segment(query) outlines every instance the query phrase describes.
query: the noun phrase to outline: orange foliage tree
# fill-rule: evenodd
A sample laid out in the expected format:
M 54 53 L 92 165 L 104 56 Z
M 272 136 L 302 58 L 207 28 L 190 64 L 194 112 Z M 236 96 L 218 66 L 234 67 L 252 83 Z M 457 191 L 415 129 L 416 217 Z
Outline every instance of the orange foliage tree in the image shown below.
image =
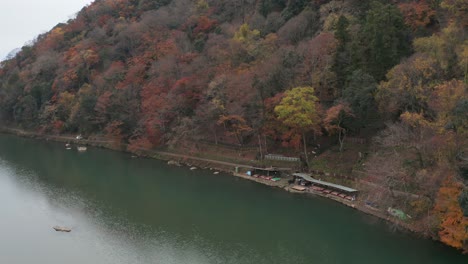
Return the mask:
M 434 209 L 435 213 L 439 216 L 440 220 L 439 235 L 441 241 L 446 244 L 455 248 L 468 250 L 468 218 L 464 216 L 461 208 L 458 202 L 458 198 L 461 194 L 463 185 L 455 179 L 453 175 L 448 175 L 440 188 L 436 199 L 436 203 Z
M 252 131 L 252 128 L 249 126 L 244 118 L 238 115 L 222 115 L 219 119 L 217 123 L 219 124 L 217 125 L 224 125 L 225 128 L 229 136 L 230 135 L 234 135 L 238 141 L 238 143 L 242 145 L 244 142 L 243 143 L 244 134 L 248 132 Z

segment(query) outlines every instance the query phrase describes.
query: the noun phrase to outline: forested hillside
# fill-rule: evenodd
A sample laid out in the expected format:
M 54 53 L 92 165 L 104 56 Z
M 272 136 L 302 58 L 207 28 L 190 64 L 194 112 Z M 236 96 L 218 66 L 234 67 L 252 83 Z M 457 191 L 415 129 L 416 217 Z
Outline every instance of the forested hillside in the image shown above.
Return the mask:
M 371 152 L 366 159 L 364 169 L 374 183 L 384 187 L 386 191 L 375 191 L 374 200 L 382 201 L 382 206 L 398 206 L 411 214 L 430 233 L 453 247 L 468 249 L 468 164 L 468 76 L 467 3 L 463 0 L 211 0 L 98 0 L 80 11 L 75 18 L 38 37 L 31 45 L 23 47 L 19 53 L 0 64 L 0 117 L 3 124 L 51 134 L 72 133 L 104 136 L 122 143 L 128 143 L 130 148 L 151 148 L 176 145 L 180 142 L 204 141 L 256 146 L 268 143 L 270 148 L 279 147 L 303 152 L 306 163 L 310 160 L 308 147 L 325 138 L 335 142 L 341 151 L 346 144 L 346 136 L 364 137 L 375 135 Z M 404 198 L 394 195 L 394 189 L 416 194 L 418 198 Z

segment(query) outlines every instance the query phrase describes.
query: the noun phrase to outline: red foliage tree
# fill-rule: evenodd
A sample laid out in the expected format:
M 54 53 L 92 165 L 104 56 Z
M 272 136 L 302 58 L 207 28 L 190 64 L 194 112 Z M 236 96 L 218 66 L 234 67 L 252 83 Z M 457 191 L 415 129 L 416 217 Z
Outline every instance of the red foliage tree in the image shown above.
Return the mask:
M 406 3 L 402 3 L 398 5 L 400 10 L 404 17 L 405 23 L 409 26 L 414 30 L 416 30 L 419 28 L 428 26 L 431 23 L 435 16 L 435 10 L 433 10 L 425 0 L 417 0 L 419 1 L 414 1 Z

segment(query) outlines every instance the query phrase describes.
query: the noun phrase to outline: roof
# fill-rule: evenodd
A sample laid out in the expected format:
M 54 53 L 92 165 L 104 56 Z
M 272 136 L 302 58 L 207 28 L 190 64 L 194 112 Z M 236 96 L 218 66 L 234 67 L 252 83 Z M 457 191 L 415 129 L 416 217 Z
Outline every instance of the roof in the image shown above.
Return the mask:
M 314 179 L 309 174 L 303 173 L 294 173 L 293 176 L 295 176 L 303 178 L 305 180 L 312 182 Z
M 265 168 L 253 167 L 252 169 L 256 170 L 271 171 L 288 171 L 292 169 L 289 168 L 279 168 L 273 167 Z
M 324 186 L 325 186 L 341 190 L 347 192 L 351 193 L 352 192 L 358 192 L 358 190 L 348 187 L 332 183 L 324 181 L 313 179 L 309 174 L 301 173 L 295 173 L 292 175 L 299 177 L 300 177 L 307 181 Z

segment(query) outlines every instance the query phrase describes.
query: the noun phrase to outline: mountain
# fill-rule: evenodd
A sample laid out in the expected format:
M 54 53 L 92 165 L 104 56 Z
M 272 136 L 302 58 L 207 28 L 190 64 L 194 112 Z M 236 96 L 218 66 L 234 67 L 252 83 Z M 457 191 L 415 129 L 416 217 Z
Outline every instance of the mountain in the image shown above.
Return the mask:
M 177 146 L 199 142 L 259 147 L 261 153 L 267 147 L 278 152 L 297 153 L 303 150 L 305 163 L 315 166 L 308 147 L 321 143 L 339 147 L 340 154 L 345 148 L 347 137 L 361 138 L 374 137 L 367 154 L 358 162 L 366 180 L 375 183 L 380 188 L 367 190 L 368 200 L 380 201 L 382 207 L 396 205 L 410 214 L 423 231 L 456 248 L 468 250 L 468 191 L 467 186 L 468 114 L 468 46 L 467 35 L 468 18 L 465 0 L 332 0 L 97 0 L 80 11 L 75 18 L 38 37 L 31 46 L 25 46 L 13 57 L 0 63 L 0 117 L 3 124 L 51 134 L 72 134 L 97 135 L 127 144 L 130 150 Z

